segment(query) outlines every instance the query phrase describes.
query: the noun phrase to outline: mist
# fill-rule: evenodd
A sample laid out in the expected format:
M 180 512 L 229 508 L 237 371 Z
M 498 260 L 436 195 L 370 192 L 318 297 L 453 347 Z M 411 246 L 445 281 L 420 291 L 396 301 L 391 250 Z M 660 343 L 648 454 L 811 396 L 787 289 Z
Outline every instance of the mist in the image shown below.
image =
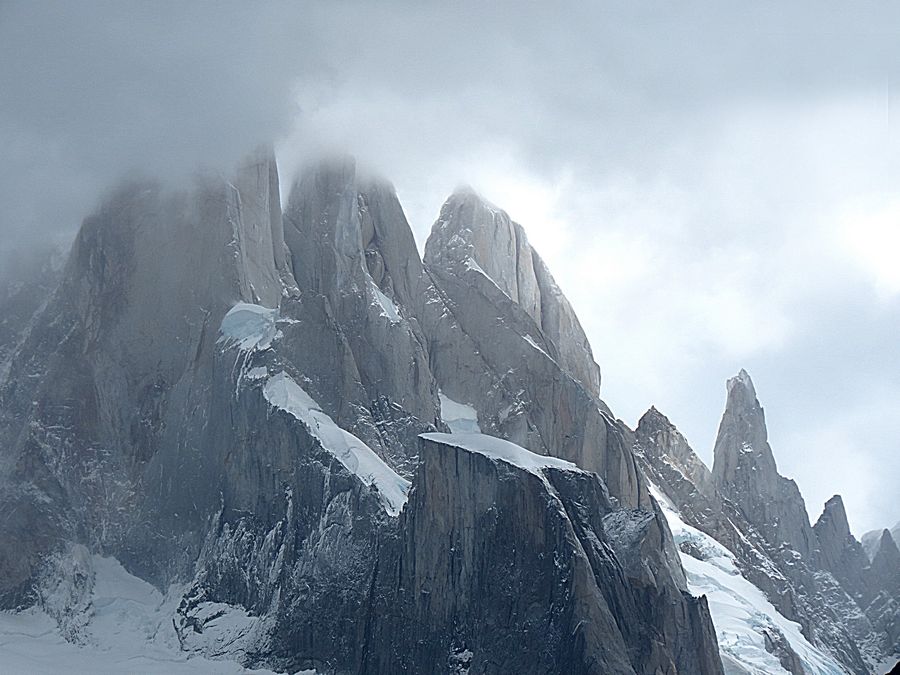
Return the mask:
M 770 438 L 781 472 L 797 480 L 813 519 L 831 494 L 842 493 L 855 534 L 900 520 L 894 487 L 900 479 L 900 360 L 896 344 L 900 320 L 900 155 L 896 5 L 688 3 L 675 8 L 647 3 L 533 6 L 510 3 L 172 3 L 0 1 L 0 184 L 0 255 L 48 241 L 66 242 L 106 191 L 128 175 L 149 175 L 180 185 L 200 168 L 226 173 L 260 142 L 276 145 L 285 197 L 300 167 L 323 152 L 349 152 L 394 182 L 421 248 L 445 197 L 460 183 L 469 183 L 523 225 L 579 314 L 604 374 L 604 397 L 630 426 L 654 403 L 682 430 L 707 463 L 725 396 L 724 381 L 744 366 L 751 372 L 768 417 Z

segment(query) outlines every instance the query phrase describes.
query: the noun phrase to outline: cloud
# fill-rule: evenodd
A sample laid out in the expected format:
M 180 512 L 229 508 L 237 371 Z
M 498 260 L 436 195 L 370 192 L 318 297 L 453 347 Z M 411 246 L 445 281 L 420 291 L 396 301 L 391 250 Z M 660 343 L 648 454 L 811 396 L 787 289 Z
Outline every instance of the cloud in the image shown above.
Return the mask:
M 652 4 L 629 2 L 538 4 L 455 2 L 35 2 L 0 0 L 0 201 L 0 250 L 52 235 L 66 236 L 121 175 L 137 171 L 183 181 L 200 163 L 224 171 L 258 141 L 276 141 L 285 185 L 309 157 L 323 150 L 350 151 L 394 181 L 421 246 L 443 198 L 462 182 L 471 184 L 521 222 L 572 300 L 592 339 L 610 406 L 630 423 L 653 403 L 675 420 L 707 460 L 724 400 L 724 380 L 744 365 L 752 371 L 772 423 L 772 442 L 781 467 L 797 479 L 814 513 L 823 497 L 842 490 L 852 522 L 866 529 L 900 520 L 900 506 L 887 498 L 897 481 L 896 434 L 884 406 L 898 398 L 896 346 L 900 292 L 896 274 L 900 57 L 894 32 L 900 7 L 829 2 Z M 859 457 L 853 482 L 820 469 L 824 464 L 843 465 Z

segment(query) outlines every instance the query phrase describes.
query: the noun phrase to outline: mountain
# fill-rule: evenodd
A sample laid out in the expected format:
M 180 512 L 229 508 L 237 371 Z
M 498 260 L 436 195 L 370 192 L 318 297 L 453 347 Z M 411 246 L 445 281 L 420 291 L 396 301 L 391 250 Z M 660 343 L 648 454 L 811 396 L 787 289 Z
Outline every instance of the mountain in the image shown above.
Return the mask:
M 854 673 L 882 672 L 900 656 L 900 643 L 896 631 L 896 573 L 900 573 L 900 564 L 895 563 L 890 538 L 878 566 L 870 565 L 861 545 L 851 534 L 841 496 L 830 498 L 813 528 L 796 484 L 778 473 L 765 424 L 764 412 L 749 375 L 744 370 L 728 381 L 726 405 L 715 444 L 713 469 L 708 470 L 673 424 L 654 407 L 642 417 L 635 432 L 635 455 L 664 508 L 678 543 L 689 586 L 693 593 L 707 592 L 727 672 Z M 778 660 L 758 670 L 770 655 Z
M 72 663 L 94 672 L 116 672 L 133 663 L 143 671 L 268 669 L 275 672 L 368 673 L 854 673 L 884 672 L 900 654 L 900 549 L 887 529 L 868 547 L 852 536 L 841 496 L 830 498 L 813 526 L 796 483 L 779 473 L 755 386 L 745 370 L 730 380 L 710 470 L 666 415 L 652 407 L 632 431 L 602 400 L 600 369 L 576 314 L 519 224 L 467 187 L 456 190 L 443 205 L 421 256 L 393 185 L 344 156 L 314 163 L 300 173 L 283 204 L 277 165 L 272 149 L 259 148 L 228 177 L 204 172 L 178 190 L 149 179 L 123 183 L 84 221 L 64 264 L 50 258 L 7 274 L 0 315 L 0 633 L 24 671 Z
M 342 157 L 308 167 L 293 185 L 282 213 L 276 158 L 263 147 L 227 177 L 204 173 L 177 191 L 150 180 L 124 183 L 83 223 L 57 283 L 14 339 L 0 390 L 0 603 L 7 610 L 0 625 L 43 625 L 50 619 L 71 644 L 116 643 L 115 658 L 136 641 L 135 664 L 151 655 L 208 668 L 212 658 L 281 672 L 364 673 L 723 673 L 707 600 L 691 595 L 669 524 L 633 454 L 634 435 L 600 398 L 600 373 L 574 312 L 517 224 L 469 190 L 449 197 L 420 258 L 393 186 Z M 111 608 L 129 606 L 139 622 L 109 621 Z M 45 641 L 52 653 L 69 653 Z

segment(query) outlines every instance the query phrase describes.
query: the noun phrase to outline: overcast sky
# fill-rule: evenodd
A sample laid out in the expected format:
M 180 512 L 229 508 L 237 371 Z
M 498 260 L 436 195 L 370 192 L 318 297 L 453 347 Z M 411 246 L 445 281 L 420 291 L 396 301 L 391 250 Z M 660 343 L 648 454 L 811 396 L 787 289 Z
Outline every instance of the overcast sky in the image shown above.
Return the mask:
M 605 399 L 630 426 L 653 403 L 676 423 L 702 457 L 709 462 L 728 377 L 747 367 L 768 415 L 770 437 L 781 472 L 797 480 L 814 521 L 828 496 L 841 492 L 856 533 L 900 521 L 900 116 L 900 5 L 885 3 L 769 2 L 646 3 L 433 3 L 421 2 L 235 3 L 0 2 L 0 252 L 50 237 L 65 237 L 120 176 L 137 171 L 184 181 L 197 166 L 227 167 L 256 142 L 275 140 L 285 183 L 306 159 L 324 150 L 347 151 L 394 181 L 421 246 L 444 198 L 460 183 L 470 184 L 521 222 L 580 315 L 604 374 Z

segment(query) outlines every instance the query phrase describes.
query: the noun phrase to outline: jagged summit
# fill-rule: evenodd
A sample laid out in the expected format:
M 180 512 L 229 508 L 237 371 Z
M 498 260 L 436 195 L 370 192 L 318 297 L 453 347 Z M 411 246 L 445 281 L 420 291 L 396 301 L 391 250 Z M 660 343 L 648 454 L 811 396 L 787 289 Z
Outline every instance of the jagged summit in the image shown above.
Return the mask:
M 711 537 L 734 554 L 740 574 L 757 586 L 784 617 L 801 625 L 804 637 L 842 663 L 839 671 L 836 663 L 824 672 L 870 673 L 866 662 L 894 652 L 895 593 L 890 590 L 893 577 L 882 571 L 880 581 L 868 572 L 869 564 L 859 543 L 852 537 L 841 496 L 830 498 L 812 532 L 797 486 L 773 470 L 765 473 L 751 444 L 764 438 L 764 420 L 749 377 L 743 372 L 727 382 L 728 400 L 719 441 L 734 444 L 719 451 L 734 452 L 735 471 L 726 481 L 704 483 L 705 469 L 671 421 L 653 407 L 641 418 L 635 433 L 635 453 L 645 474 L 653 483 L 666 504 L 679 512 L 672 528 L 689 571 L 708 555 L 692 531 L 679 530 L 682 521 Z M 792 673 L 809 672 L 806 665 L 798 665 L 810 655 L 797 647 L 802 643 L 796 635 L 784 641 L 775 630 L 762 651 L 776 655 L 782 667 Z M 741 631 L 732 625 L 733 614 L 716 615 L 713 611 L 724 655 L 741 658 L 742 643 L 732 638 Z
M 826 502 L 822 513 L 813 527 L 817 544 L 816 557 L 818 566 L 828 570 L 851 593 L 856 596 L 862 596 L 866 594 L 870 585 L 865 577 L 868 560 L 862 546 L 852 535 L 841 495 L 835 495 Z
M 825 504 L 822 513 L 816 523 L 815 527 L 818 532 L 821 523 L 822 528 L 827 526 L 842 536 L 850 535 L 851 533 L 843 501 L 841 495 L 834 495 Z
M 718 431 L 714 449 L 713 473 L 718 485 L 733 482 L 740 467 L 750 462 L 768 477 L 778 475 L 774 456 L 769 446 L 764 411 L 757 398 L 755 388 L 748 373 L 742 369 L 738 374 L 727 381 L 727 396 L 725 408 Z
M 879 565 L 883 564 L 886 569 L 893 567 L 895 569 L 900 569 L 900 550 L 897 545 L 890 530 L 885 528 L 882 532 L 877 553 L 873 562 L 874 567 L 877 560 Z
M 889 529 L 883 529 L 877 550 L 872 560 L 870 574 L 874 588 L 880 591 L 872 604 L 882 609 L 880 620 L 876 620 L 889 635 L 888 645 L 893 647 L 894 652 L 900 655 L 900 610 L 897 599 L 900 595 L 900 550 Z
M 421 260 L 394 187 L 345 156 L 310 164 L 294 182 L 282 214 L 274 156 L 268 148 L 252 156 L 229 178 L 211 176 L 174 195 L 145 184 L 123 188 L 84 223 L 59 286 L 13 353 L 9 376 L 0 383 L 0 468 L 8 472 L 0 489 L 0 604 L 7 607 L 49 597 L 57 586 L 72 582 L 74 592 L 52 610 L 65 631 L 90 623 L 91 570 L 97 556 L 113 556 L 132 574 L 175 592 L 160 626 L 176 649 L 292 672 L 486 672 L 501 662 L 520 672 L 722 673 L 706 601 L 686 594 L 690 581 L 661 506 L 649 496 L 651 479 L 691 525 L 722 537 L 682 541 L 682 553 L 725 555 L 721 542 L 739 552 L 740 570 L 812 638 L 855 660 L 840 630 L 811 630 L 808 617 L 826 613 L 793 589 L 818 589 L 818 574 L 805 573 L 793 588 L 784 577 L 807 564 L 793 553 L 793 492 L 761 469 L 757 455 L 768 449 L 761 406 L 744 372 L 731 384 L 722 451 L 737 458 L 735 470 L 720 488 L 668 418 L 652 407 L 632 433 L 599 398 L 599 373 L 576 315 L 518 224 L 471 190 L 459 190 L 446 202 Z M 767 663 L 791 664 L 796 627 L 743 622 Z M 748 521 L 760 493 L 785 529 L 762 532 Z M 768 494 L 744 477 L 758 473 L 775 486 Z M 466 421 L 467 439 L 444 434 L 462 419 Z M 891 620 L 893 595 L 884 594 L 884 620 Z
M 599 395 L 600 373 L 586 336 L 572 308 L 541 259 L 531 247 L 523 229 L 505 213 L 487 205 L 482 199 L 470 193 L 453 195 L 444 204 L 425 247 L 424 265 L 435 295 L 426 303 L 422 324 L 431 344 L 430 364 L 444 395 L 475 407 L 483 431 L 506 438 L 534 452 L 564 458 L 603 476 L 612 494 L 626 504 L 650 506 L 650 498 L 630 450 L 630 430 L 618 422 Z
M 742 509 L 749 521 L 765 533 L 773 544 L 787 543 L 801 554 L 808 555 L 813 547 L 813 535 L 803 499 L 796 484 L 778 473 L 774 455 L 769 443 L 764 411 L 757 397 L 752 381 L 746 371 L 741 370 L 737 376 L 728 380 L 726 406 L 718 431 L 714 449 L 713 478 L 718 490 Z
M 748 372 L 742 368 L 737 375 L 731 378 L 727 382 L 727 387 L 729 394 L 734 387 L 743 387 L 753 399 L 756 399 L 756 391 L 751 378 Z
M 482 207 L 494 213 L 509 217 L 506 211 L 486 198 L 475 188 L 471 184 L 463 183 L 457 186 L 446 200 L 445 205 L 456 205 L 469 204 Z M 445 226 L 446 222 L 442 218 L 437 219 L 432 228 Z
M 422 266 L 411 230 L 392 184 L 371 172 L 360 169 L 355 159 L 349 155 L 325 158 L 307 166 L 294 181 L 285 211 L 285 237 L 292 252 L 294 273 L 303 287 L 312 288 L 334 299 L 345 289 L 358 282 L 359 272 L 366 272 L 382 292 L 392 299 L 412 307 L 421 301 Z
M 599 399 L 601 376 L 586 335 L 574 311 L 543 261 L 530 244 L 524 229 L 505 212 L 489 202 L 468 186 L 457 189 L 445 202 L 425 246 L 424 261 L 426 268 L 439 274 L 482 275 L 522 309 L 534 324 L 530 337 L 555 358 L 565 370 L 594 396 Z
M 668 417 L 659 411 L 654 405 L 641 417 L 635 431 L 635 447 L 646 462 L 645 473 L 656 474 L 654 467 L 664 465 L 668 469 L 676 467 L 676 471 L 707 496 L 711 496 L 714 491 L 712 476 L 709 469 L 693 450 L 686 439 Z M 669 484 L 670 480 L 659 480 L 660 483 Z
M 652 423 L 665 425 L 674 427 L 674 424 L 670 421 L 668 417 L 658 410 L 654 405 L 651 406 L 642 416 L 639 420 L 638 424 L 639 428 L 643 424 L 648 424 Z

